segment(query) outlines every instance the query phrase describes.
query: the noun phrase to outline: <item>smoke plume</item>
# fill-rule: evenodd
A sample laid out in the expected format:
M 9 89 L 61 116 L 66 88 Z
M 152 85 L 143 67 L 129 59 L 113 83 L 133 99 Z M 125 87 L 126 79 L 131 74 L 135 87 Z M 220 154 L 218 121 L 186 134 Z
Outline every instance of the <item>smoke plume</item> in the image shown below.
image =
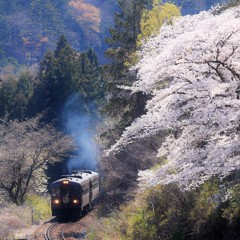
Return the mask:
M 73 152 L 73 156 L 67 160 L 67 166 L 69 173 L 73 170 L 82 169 L 87 169 L 94 170 L 96 167 L 98 156 L 98 148 L 96 143 L 94 139 L 94 135 L 96 130 L 96 124 L 98 120 L 96 112 L 96 108 L 95 104 L 90 104 L 86 105 L 83 98 L 78 94 L 74 94 L 74 95 L 70 97 L 66 104 L 65 104 L 62 118 L 67 134 L 71 135 L 74 139 L 77 149 Z

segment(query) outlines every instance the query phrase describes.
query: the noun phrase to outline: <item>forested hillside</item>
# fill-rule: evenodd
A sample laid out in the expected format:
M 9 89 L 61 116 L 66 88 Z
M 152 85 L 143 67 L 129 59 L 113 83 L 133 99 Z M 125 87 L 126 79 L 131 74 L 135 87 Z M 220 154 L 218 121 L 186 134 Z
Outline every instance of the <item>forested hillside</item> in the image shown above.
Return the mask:
M 103 58 L 106 47 L 104 40 L 106 36 L 107 32 L 113 21 L 112 15 L 116 8 L 114 1 L 96 1 L 88 2 L 81 0 L 63 0 L 57 1 L 47 0 L 43 1 L 37 0 L 30 0 L 22 1 L 18 0 L 12 1 L 8 1 L 0 0 L 0 17 L 1 21 L 0 36 L 1 41 L 0 50 L 0 61 L 1 65 L 9 63 L 32 64 L 40 61 L 48 48 L 54 49 L 59 38 L 63 34 L 67 35 L 68 40 L 73 48 L 79 51 L 83 51 L 90 47 L 97 49 L 98 54 Z
M 52 0 L 47 0 L 43 1 L 37 0 L 29 0 L 23 1 L 19 0 L 9 1 L 0 0 L 0 18 L 1 22 L 0 33 L 0 65 L 13 64 L 33 64 L 40 61 L 48 48 L 54 49 L 57 41 L 60 35 L 64 34 L 73 48 L 78 51 L 83 51 L 90 47 L 96 51 L 99 58 L 99 62 L 103 63 L 107 60 L 104 56 L 107 46 L 104 39 L 109 36 L 109 29 L 114 23 L 114 13 L 119 12 L 118 0 L 105 1 L 101 0 L 60 0 L 56 2 Z M 214 0 L 190 1 L 184 0 L 172 1 L 182 8 L 182 14 L 189 14 L 196 13 L 202 10 L 208 9 L 212 5 L 223 1 Z M 151 0 L 147 5 L 151 4 Z
M 211 8 L 211 6 L 213 6 L 217 4 L 223 4 L 229 1 L 225 0 L 173 0 L 172 2 L 181 7 L 182 11 L 182 15 L 191 14 L 196 14 L 200 12 L 200 11 L 207 10 Z M 164 0 L 163 2 L 168 2 Z
M 239 0 L 232 0 L 221 6 L 217 6 L 206 12 L 212 5 L 224 2 L 215 0 L 176 0 L 171 2 L 156 0 L 58 0 L 16 0 L 6 1 L 0 0 L 0 175 L 0 231 L 3 238 L 10 239 L 14 230 L 29 226 L 30 218 L 37 223 L 50 220 L 49 184 L 62 174 L 67 174 L 73 170 L 86 168 L 99 172 L 101 179 L 101 191 L 97 208 L 96 221 L 86 235 L 87 239 L 170 240 L 212 240 L 239 239 L 240 207 L 239 180 L 239 120 L 240 78 L 239 61 L 240 17 Z M 21 216 L 22 211 L 28 216 Z

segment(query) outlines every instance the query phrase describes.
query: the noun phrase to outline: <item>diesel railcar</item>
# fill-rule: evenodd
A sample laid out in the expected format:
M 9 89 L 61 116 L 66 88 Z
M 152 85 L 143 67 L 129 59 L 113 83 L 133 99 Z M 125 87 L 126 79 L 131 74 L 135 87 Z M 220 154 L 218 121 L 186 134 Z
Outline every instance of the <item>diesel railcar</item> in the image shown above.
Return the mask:
M 73 172 L 69 175 L 63 175 L 60 179 L 56 181 L 51 184 L 51 204 L 52 216 L 55 216 L 59 218 L 70 217 L 80 217 L 84 211 L 91 209 L 99 193 L 99 174 L 95 172 L 88 170 L 78 170 Z

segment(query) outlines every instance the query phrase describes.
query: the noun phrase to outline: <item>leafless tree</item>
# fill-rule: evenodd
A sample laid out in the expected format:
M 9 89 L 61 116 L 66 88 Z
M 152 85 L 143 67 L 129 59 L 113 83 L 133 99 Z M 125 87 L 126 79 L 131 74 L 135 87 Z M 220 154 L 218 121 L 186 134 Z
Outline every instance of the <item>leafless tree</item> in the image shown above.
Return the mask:
M 46 163 L 51 163 L 59 161 L 66 156 L 73 147 L 73 143 L 70 137 L 66 136 L 62 133 L 58 132 L 53 126 L 49 124 L 45 125 L 40 122 L 40 116 L 35 117 L 22 122 L 16 120 L 8 122 L 1 122 L 0 127 L 0 190 L 6 193 L 15 204 L 22 204 L 31 184 L 31 180 L 33 179 L 34 175 L 39 169 L 43 168 Z

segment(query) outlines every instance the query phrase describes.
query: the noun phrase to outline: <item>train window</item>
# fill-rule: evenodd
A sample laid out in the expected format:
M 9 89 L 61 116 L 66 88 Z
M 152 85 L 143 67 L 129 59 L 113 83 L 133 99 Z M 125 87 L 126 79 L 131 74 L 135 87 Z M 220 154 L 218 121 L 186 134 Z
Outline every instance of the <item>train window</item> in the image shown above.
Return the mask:
M 87 189 L 83 189 L 83 195 L 88 193 L 89 192 L 89 188 L 85 188 Z
M 98 179 L 94 179 L 92 182 L 93 187 L 94 186 L 98 185 L 99 182 Z
M 56 187 L 53 187 L 52 190 L 52 196 L 54 197 L 58 197 L 60 194 L 60 188 Z
M 62 195 L 65 196 L 69 196 L 69 189 L 67 189 L 63 188 L 62 191 Z
M 99 182 L 97 178 L 96 178 L 92 180 L 92 188 L 94 189 L 99 187 Z

